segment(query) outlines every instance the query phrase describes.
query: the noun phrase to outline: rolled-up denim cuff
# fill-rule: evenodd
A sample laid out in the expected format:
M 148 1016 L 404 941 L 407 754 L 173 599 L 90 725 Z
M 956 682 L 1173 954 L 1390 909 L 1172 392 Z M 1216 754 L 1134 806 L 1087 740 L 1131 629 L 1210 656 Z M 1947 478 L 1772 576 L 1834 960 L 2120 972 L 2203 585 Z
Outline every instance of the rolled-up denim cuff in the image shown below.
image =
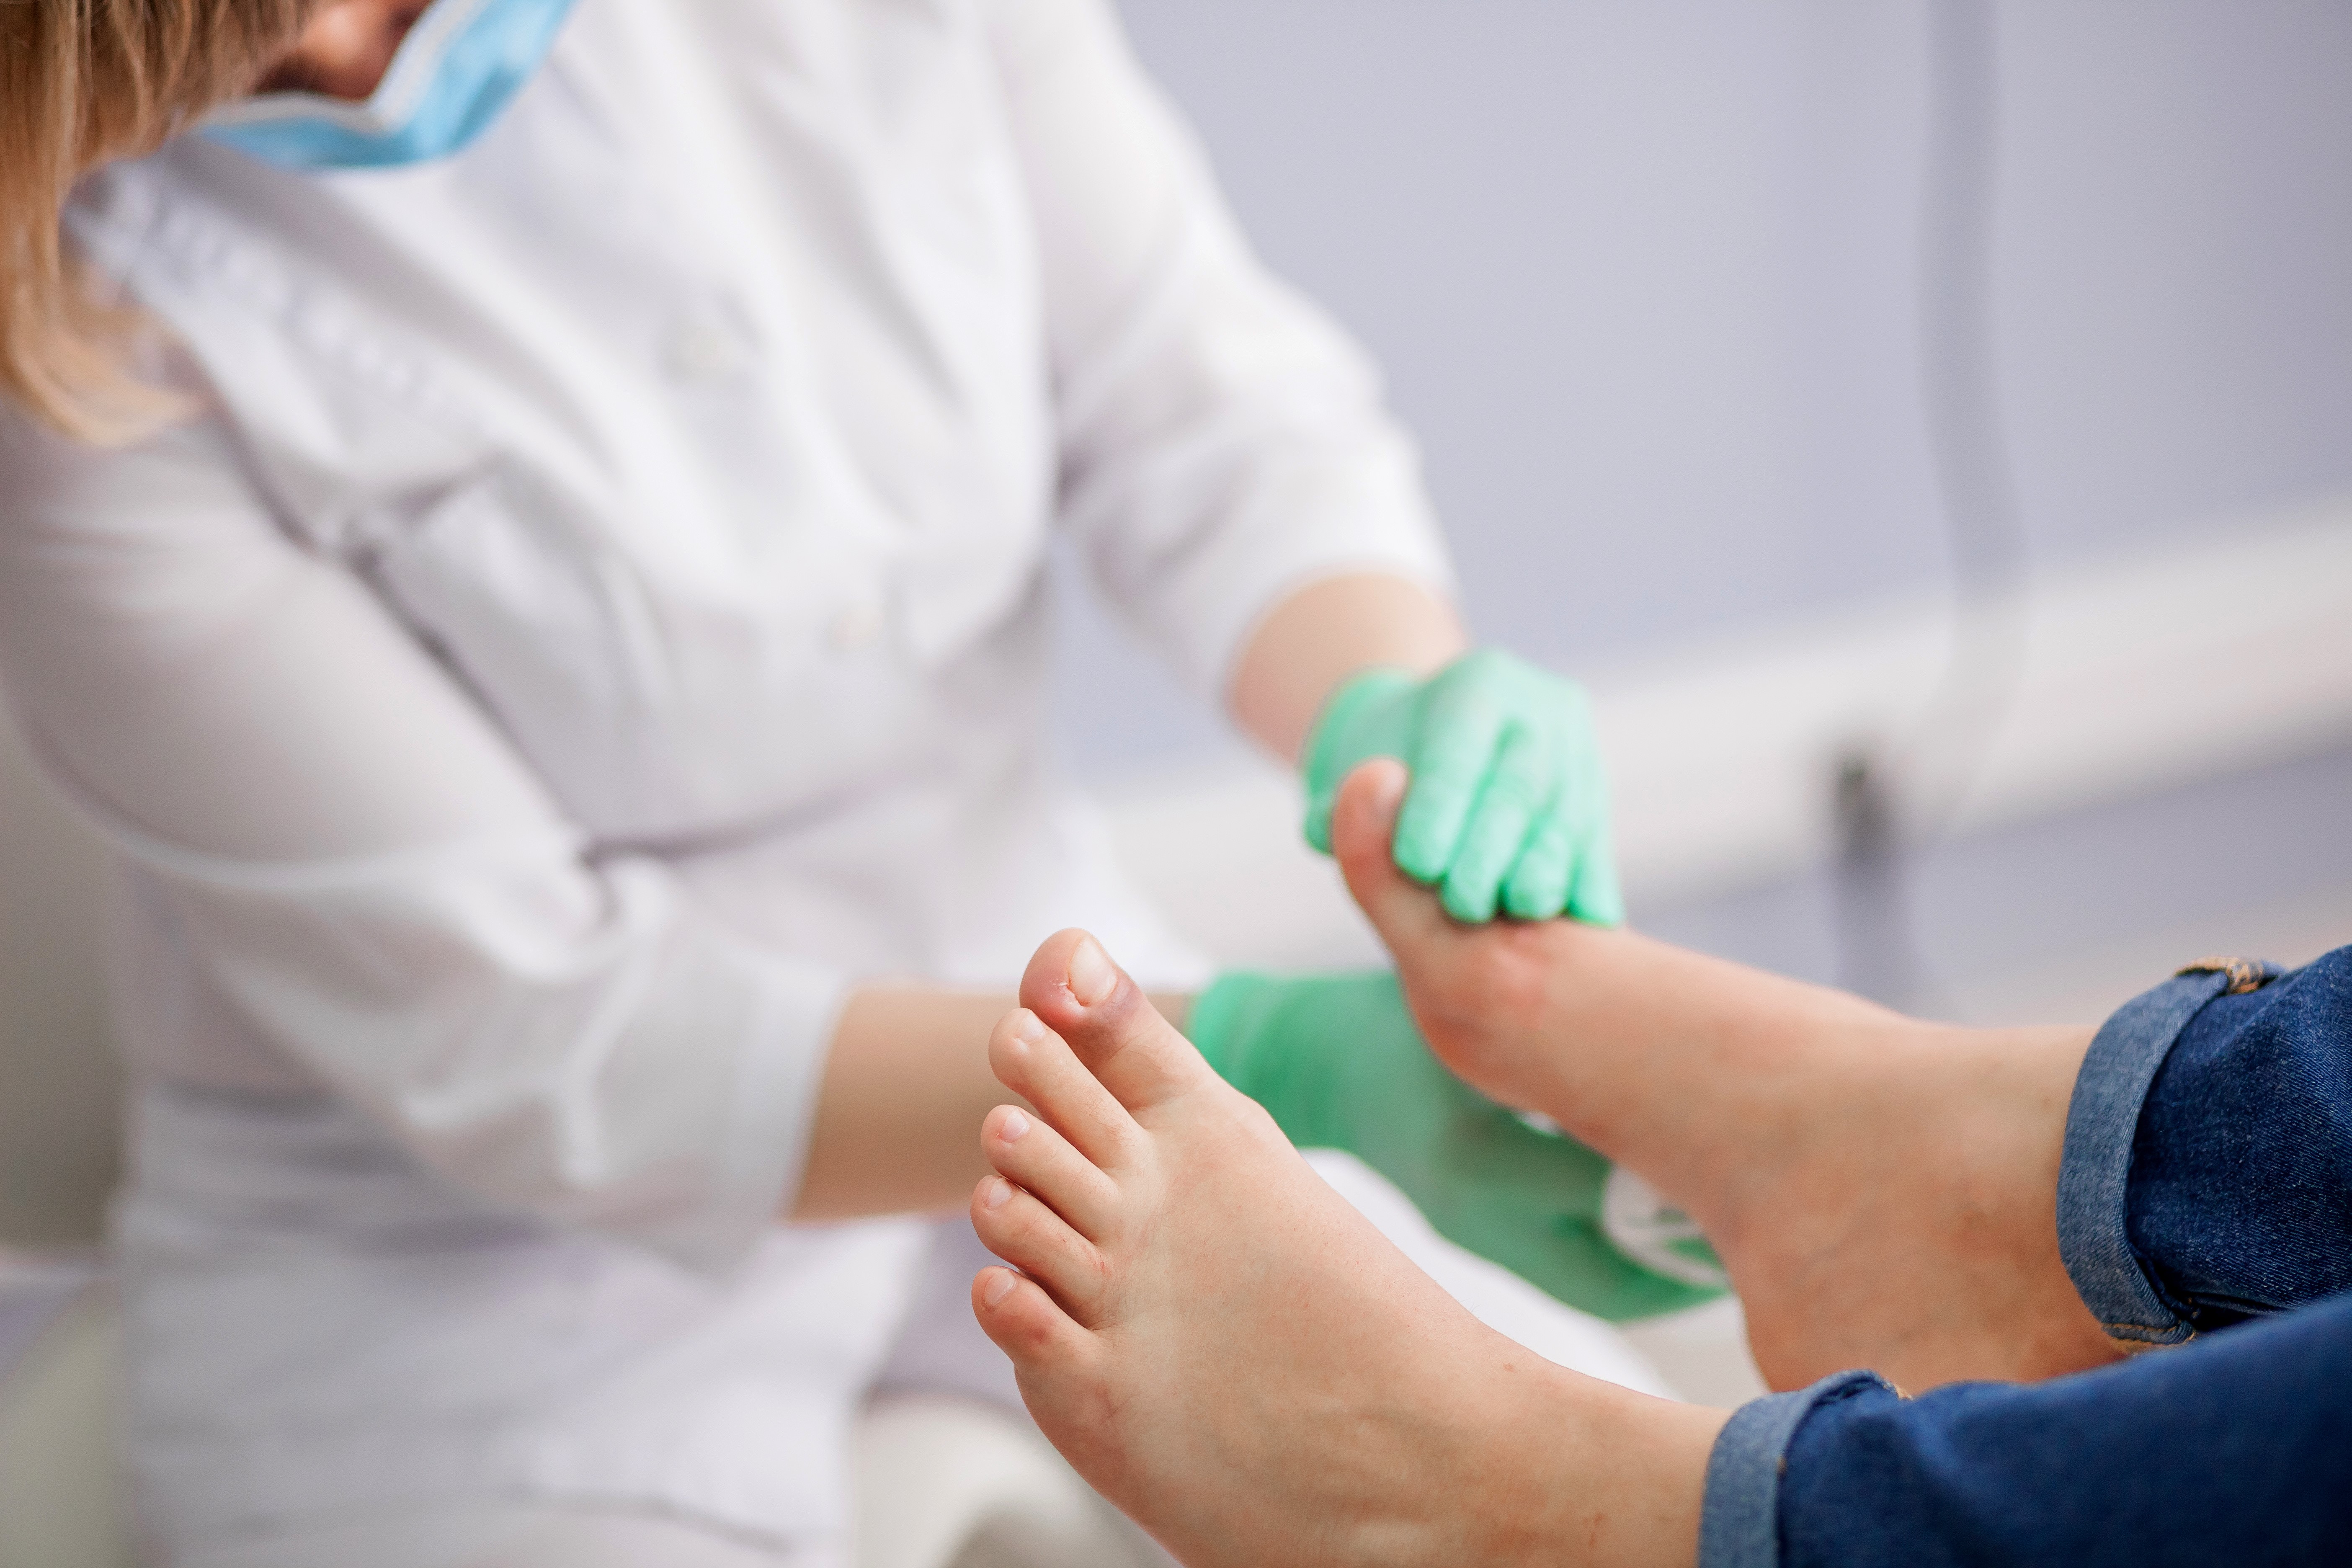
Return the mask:
M 2179 1343 L 2192 1337 L 2195 1331 L 2147 1275 L 2131 1246 L 2127 1228 L 2129 1173 L 2142 1107 L 2161 1066 L 2183 1030 L 2207 1004 L 2225 993 L 2256 988 L 2276 975 L 2276 967 L 2237 961 L 2214 961 L 2192 969 L 2130 1001 L 2102 1026 L 2084 1060 L 2070 1103 L 2057 1194 L 2057 1229 L 2062 1258 L 2078 1291 L 2114 1342 L 2127 1352 Z
M 1779 1560 L 1778 1499 L 1787 1449 L 1801 1425 L 1821 1402 L 1864 1384 L 1887 1386 L 1872 1373 L 1855 1371 L 1834 1374 L 1804 1390 L 1757 1399 L 1735 1411 L 1712 1448 L 1706 1481 L 1697 1568 L 1774 1568 Z

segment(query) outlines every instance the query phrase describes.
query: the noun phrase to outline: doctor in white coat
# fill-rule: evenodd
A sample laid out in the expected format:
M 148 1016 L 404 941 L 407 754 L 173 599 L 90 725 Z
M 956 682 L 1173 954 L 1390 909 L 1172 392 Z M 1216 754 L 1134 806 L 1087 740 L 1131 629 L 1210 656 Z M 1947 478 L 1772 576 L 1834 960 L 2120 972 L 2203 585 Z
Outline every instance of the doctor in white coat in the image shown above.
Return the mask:
M 1105 0 L 87 0 L 0 9 L 9 298 L 0 338 L 0 672 L 28 741 L 119 851 L 118 1026 L 133 1065 L 132 1175 L 116 1219 L 130 1329 L 129 1447 L 146 1531 L 163 1561 L 212 1565 L 845 1563 L 845 1432 L 888 1360 L 952 1378 L 961 1350 L 906 1329 L 937 1229 L 902 1215 L 954 1208 L 981 1174 L 986 1033 L 1040 936 L 1083 921 L 1142 973 L 1181 986 L 1200 973 L 1119 883 L 1094 817 L 1049 755 L 1045 557 L 1058 527 L 1126 617 L 1268 748 L 1295 756 L 1329 695 L 1370 668 L 1428 675 L 1464 651 L 1413 459 L 1357 352 L 1251 260 L 1186 133 L 1133 65 Z M 123 389 L 66 351 L 98 329 L 62 253 L 144 324 L 117 341 L 170 416 L 126 416 Z M 47 240 L 25 197 L 92 165 Z M 959 1334 L 970 1266 L 938 1267 Z M 69 153 L 40 187 L 38 139 Z

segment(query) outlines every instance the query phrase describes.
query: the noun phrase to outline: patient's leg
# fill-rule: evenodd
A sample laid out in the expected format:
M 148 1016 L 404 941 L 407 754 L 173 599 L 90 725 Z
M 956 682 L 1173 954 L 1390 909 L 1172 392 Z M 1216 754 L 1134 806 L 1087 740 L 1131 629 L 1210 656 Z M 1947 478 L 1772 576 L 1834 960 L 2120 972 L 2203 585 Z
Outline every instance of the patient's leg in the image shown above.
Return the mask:
M 1191 1564 L 1330 1563 L 1689 1563 L 1694 1556 L 1705 1468 L 1721 1414 L 1656 1400 L 1557 1368 L 1483 1327 L 1413 1267 L 1308 1169 L 1260 1108 L 1220 1081 L 1089 937 L 1066 931 L 1041 947 L 1022 986 L 1025 1005 L 991 1038 L 992 1064 L 1038 1113 L 999 1108 L 984 1124 L 984 1152 L 999 1172 L 975 1193 L 971 1215 L 984 1241 L 1023 1271 L 984 1269 L 972 1286 L 979 1321 L 1013 1361 L 1025 1401 L 1041 1426 L 1079 1471 Z
M 2055 1192 L 2071 1088 L 2094 1031 L 2087 1028 L 1983 1031 L 1920 1024 L 1853 997 L 1679 951 L 1635 935 L 1559 921 L 1465 928 L 1447 921 L 1432 895 L 1395 872 L 1388 847 L 1402 770 L 1374 763 L 1348 783 L 1335 823 L 1335 847 L 1352 889 L 1395 956 L 1412 1005 L 1437 1055 L 1469 1081 L 1507 1103 L 1540 1113 L 1644 1177 L 1706 1229 L 1742 1294 L 1757 1363 L 1775 1387 L 1798 1387 L 1842 1368 L 1873 1367 L 1909 1390 L 1964 1378 L 2033 1379 L 2099 1364 L 2116 1354 L 2068 1278 L 2057 1250 Z

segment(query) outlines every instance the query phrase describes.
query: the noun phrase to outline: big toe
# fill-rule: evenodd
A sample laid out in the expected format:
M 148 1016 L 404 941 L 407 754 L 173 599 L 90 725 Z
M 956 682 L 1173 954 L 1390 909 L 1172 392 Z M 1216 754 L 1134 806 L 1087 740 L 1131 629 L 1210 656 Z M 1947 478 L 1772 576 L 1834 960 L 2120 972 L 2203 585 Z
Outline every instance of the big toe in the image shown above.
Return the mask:
M 1021 1001 L 1066 1040 L 1087 1068 L 1120 1103 L 1131 1110 L 1145 1110 L 1188 1090 L 1214 1077 L 1197 1051 L 1158 1011 L 1144 994 L 1089 933 L 1073 928 L 1049 938 L 1034 954 L 1021 986 Z
M 1351 893 L 1399 963 L 1408 962 L 1430 942 L 1458 937 L 1435 895 L 1406 876 L 1395 864 L 1392 843 L 1409 777 L 1402 764 L 1390 759 L 1374 759 L 1358 767 L 1342 784 L 1334 810 L 1332 830 L 1333 852 Z

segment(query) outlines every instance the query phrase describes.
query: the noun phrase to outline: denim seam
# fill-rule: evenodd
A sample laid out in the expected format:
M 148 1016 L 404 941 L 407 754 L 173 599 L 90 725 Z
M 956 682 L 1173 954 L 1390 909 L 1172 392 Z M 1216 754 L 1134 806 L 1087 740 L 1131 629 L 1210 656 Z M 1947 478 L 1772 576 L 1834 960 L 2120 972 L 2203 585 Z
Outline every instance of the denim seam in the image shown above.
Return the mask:
M 2075 1287 L 2113 1342 L 2129 1353 L 2188 1342 L 2195 1332 L 2150 1277 L 2130 1244 L 2127 1226 L 2128 1180 L 2141 1110 L 2160 1068 L 2180 1034 L 2206 1005 L 2220 995 L 2258 988 L 2278 971 L 2237 961 L 2207 961 L 2127 1003 L 2103 1025 L 2086 1055 L 2070 1103 L 2057 1194 L 2057 1226 L 2061 1255 Z
M 1853 1394 L 1866 1385 L 1890 1389 L 1881 1378 L 1865 1371 L 1832 1374 L 1803 1391 L 1770 1395 L 1749 1402 L 1733 1413 L 1712 1448 L 1705 1482 L 1697 1568 L 1776 1568 L 1780 1559 L 1778 1502 L 1788 1447 L 1804 1419 L 1823 1403 Z

